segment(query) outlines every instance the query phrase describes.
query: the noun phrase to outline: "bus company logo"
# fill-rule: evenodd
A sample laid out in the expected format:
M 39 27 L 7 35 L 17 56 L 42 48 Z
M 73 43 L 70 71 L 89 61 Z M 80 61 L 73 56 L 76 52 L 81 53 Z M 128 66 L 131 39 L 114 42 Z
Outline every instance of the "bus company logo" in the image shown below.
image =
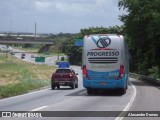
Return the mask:
M 97 42 L 97 44 L 96 42 L 97 47 L 101 48 L 105 48 L 109 46 L 111 43 L 111 39 L 110 38 L 102 37 L 104 38 L 100 38 Z

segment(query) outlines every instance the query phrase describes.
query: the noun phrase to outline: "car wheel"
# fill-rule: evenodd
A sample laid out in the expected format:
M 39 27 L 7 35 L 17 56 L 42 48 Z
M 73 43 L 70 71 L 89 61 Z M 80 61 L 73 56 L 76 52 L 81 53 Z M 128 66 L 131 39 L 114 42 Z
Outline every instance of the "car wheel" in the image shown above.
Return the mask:
M 74 82 L 71 86 L 72 90 L 73 89 L 75 88 L 75 84 Z
M 53 90 L 55 89 L 55 85 L 52 84 L 51 87 L 52 91 Z
M 60 85 L 57 85 L 57 89 L 60 89 Z
M 76 80 L 75 87 L 76 88 L 78 88 L 78 80 Z
M 75 88 L 78 88 L 78 82 L 75 86 Z

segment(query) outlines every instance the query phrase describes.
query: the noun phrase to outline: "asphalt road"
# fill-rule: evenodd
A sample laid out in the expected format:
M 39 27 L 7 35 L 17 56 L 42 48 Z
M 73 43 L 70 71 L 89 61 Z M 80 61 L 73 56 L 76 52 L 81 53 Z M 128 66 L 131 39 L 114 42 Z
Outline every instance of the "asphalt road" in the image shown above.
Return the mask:
M 37 57 L 39 56 L 35 53 L 27 53 L 24 51 L 16 49 L 10 46 L 9 45 L 7 49 L 6 45 L 1 45 L 0 43 L 0 49 L 3 51 L 8 51 L 8 50 L 15 53 L 15 55 L 14 56 L 22 60 L 36 64 L 46 64 L 50 66 L 55 66 L 55 61 L 59 58 L 57 56 L 47 57 L 45 57 L 45 62 L 44 63 L 42 62 L 35 62 L 35 57 Z M 21 59 L 22 52 L 23 53 L 25 53 L 25 59 Z M 30 57 L 33 55 L 34 55 L 34 58 Z M 62 56 L 59 56 L 60 59 Z M 7 53 L 10 54 L 10 52 Z
M 133 99 L 134 92 L 134 88 L 130 84 L 127 92 L 124 96 L 118 93 L 110 91 L 105 93 L 100 91 L 94 95 L 88 95 L 86 91 L 87 90 L 83 88 L 82 84 L 81 69 L 78 67 L 74 67 L 75 71 L 80 74 L 78 75 L 79 81 L 79 88 L 74 90 L 69 88 L 70 87 L 63 87 L 58 90 L 52 90 L 49 88 L 43 90 L 32 92 L 31 93 L 18 96 L 0 100 L 0 110 L 7 111 L 58 111 L 120 111 L 124 110 L 125 107 L 126 109 L 127 104 L 130 104 L 130 100 Z M 70 120 L 71 119 L 76 119 L 73 117 L 71 118 L 49 118 L 52 119 L 66 119 Z M 83 118 L 75 118 L 77 119 L 81 119 Z M 89 118 L 85 118 L 83 119 L 88 119 Z M 107 119 L 105 118 L 98 119 Z M 112 119 L 116 119 L 114 118 L 109 118 Z M 39 117 L 37 120 L 40 119 Z M 95 119 L 97 118 L 92 118 Z
M 131 78 L 129 79 L 130 83 L 126 94 L 122 95 L 118 93 L 116 92 L 118 91 L 98 91 L 100 92 L 93 94 L 95 95 L 88 95 L 82 84 L 82 72 L 80 68 L 81 67 L 72 66 L 76 70 L 74 71 L 80 75 L 78 75 L 79 81 L 79 86 L 78 88 L 73 90 L 68 87 L 62 87 L 58 90 L 51 90 L 50 87 L 42 90 L 36 91 L 26 94 L 18 96 L 0 100 L 0 111 L 35 111 L 33 112 L 40 111 L 128 111 L 128 110 L 132 112 L 133 111 L 160 111 L 160 91 L 159 87 L 156 87 L 142 81 Z M 31 118 L 26 118 L 24 119 L 31 120 L 29 119 L 37 120 L 41 119 L 41 120 L 45 119 L 56 120 L 107 120 L 117 120 L 144 119 L 144 120 L 148 119 L 149 120 L 154 119 L 156 120 L 160 118 L 155 117 L 145 117 L 140 118 L 136 117 L 119 117 L 115 116 L 111 117 L 83 117 L 77 116 L 79 117 L 63 117 Z M 13 120 L 22 119 L 20 118 L 0 118 L 0 120 L 2 119 L 7 120 L 5 119 Z M 55 58 L 52 58 L 52 59 L 48 61 L 51 61 Z M 96 114 L 94 113 L 89 113 L 94 115 Z M 108 113 L 106 114 L 110 114 L 112 113 Z M 160 113 L 159 116 L 160 117 Z
M 79 73 L 79 88 L 74 90 L 69 88 L 70 87 L 62 87 L 61 89 L 57 90 L 52 90 L 49 88 L 43 90 L 37 91 L 22 95 L 5 99 L 0 100 L 0 110 L 3 111 L 128 111 L 126 110 L 135 111 L 160 111 L 160 97 L 159 99 L 160 92 L 159 88 L 153 86 L 147 83 L 145 83 L 141 81 L 130 78 L 130 82 L 134 83 L 133 84 L 133 85 L 130 84 L 126 94 L 125 95 L 121 95 L 118 93 L 110 91 L 109 92 L 105 91 L 97 93 L 93 95 L 88 95 L 86 91 L 83 87 L 82 85 L 81 70 L 77 68 L 76 66 L 75 71 Z M 93 120 L 106 120 L 121 119 L 123 118 L 111 117 L 99 117 L 101 118 L 93 117 L 81 117 L 77 116 L 79 117 L 56 117 L 48 118 L 47 119 L 58 120 L 72 120 L 76 119 L 81 120 L 81 119 L 88 120 L 92 119 Z M 140 119 L 138 118 L 125 117 L 124 120 L 136 119 Z M 144 119 L 153 119 L 157 120 L 157 117 L 153 118 L 149 117 Z M 32 119 L 37 120 L 46 118 L 33 118 Z M 13 118 L 9 118 L 10 119 L 14 120 L 13 119 Z M 32 118 L 27 118 L 27 119 L 31 119 Z M 15 120 L 18 118 L 14 118 Z

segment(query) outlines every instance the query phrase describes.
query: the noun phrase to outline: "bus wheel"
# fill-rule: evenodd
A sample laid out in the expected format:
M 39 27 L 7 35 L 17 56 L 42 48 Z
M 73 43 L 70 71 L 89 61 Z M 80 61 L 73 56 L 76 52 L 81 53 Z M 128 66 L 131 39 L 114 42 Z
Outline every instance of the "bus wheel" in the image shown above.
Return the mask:
M 126 92 L 126 86 L 125 88 L 121 88 L 120 91 L 121 94 L 125 94 Z
M 128 80 L 126 83 L 126 91 L 128 88 Z
M 93 92 L 94 91 L 90 88 L 87 88 L 87 92 L 88 94 L 92 94 Z
M 126 91 L 128 89 L 128 85 L 126 85 Z

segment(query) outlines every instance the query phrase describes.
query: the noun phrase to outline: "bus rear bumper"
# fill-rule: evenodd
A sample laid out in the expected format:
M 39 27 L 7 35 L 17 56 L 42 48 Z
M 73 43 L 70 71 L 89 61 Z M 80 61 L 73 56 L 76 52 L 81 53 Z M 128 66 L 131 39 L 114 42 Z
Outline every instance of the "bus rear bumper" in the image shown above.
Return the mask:
M 101 89 L 110 89 L 125 88 L 126 86 L 126 81 L 124 78 L 120 80 L 106 80 L 108 81 L 100 80 L 83 80 L 83 86 L 86 88 Z

